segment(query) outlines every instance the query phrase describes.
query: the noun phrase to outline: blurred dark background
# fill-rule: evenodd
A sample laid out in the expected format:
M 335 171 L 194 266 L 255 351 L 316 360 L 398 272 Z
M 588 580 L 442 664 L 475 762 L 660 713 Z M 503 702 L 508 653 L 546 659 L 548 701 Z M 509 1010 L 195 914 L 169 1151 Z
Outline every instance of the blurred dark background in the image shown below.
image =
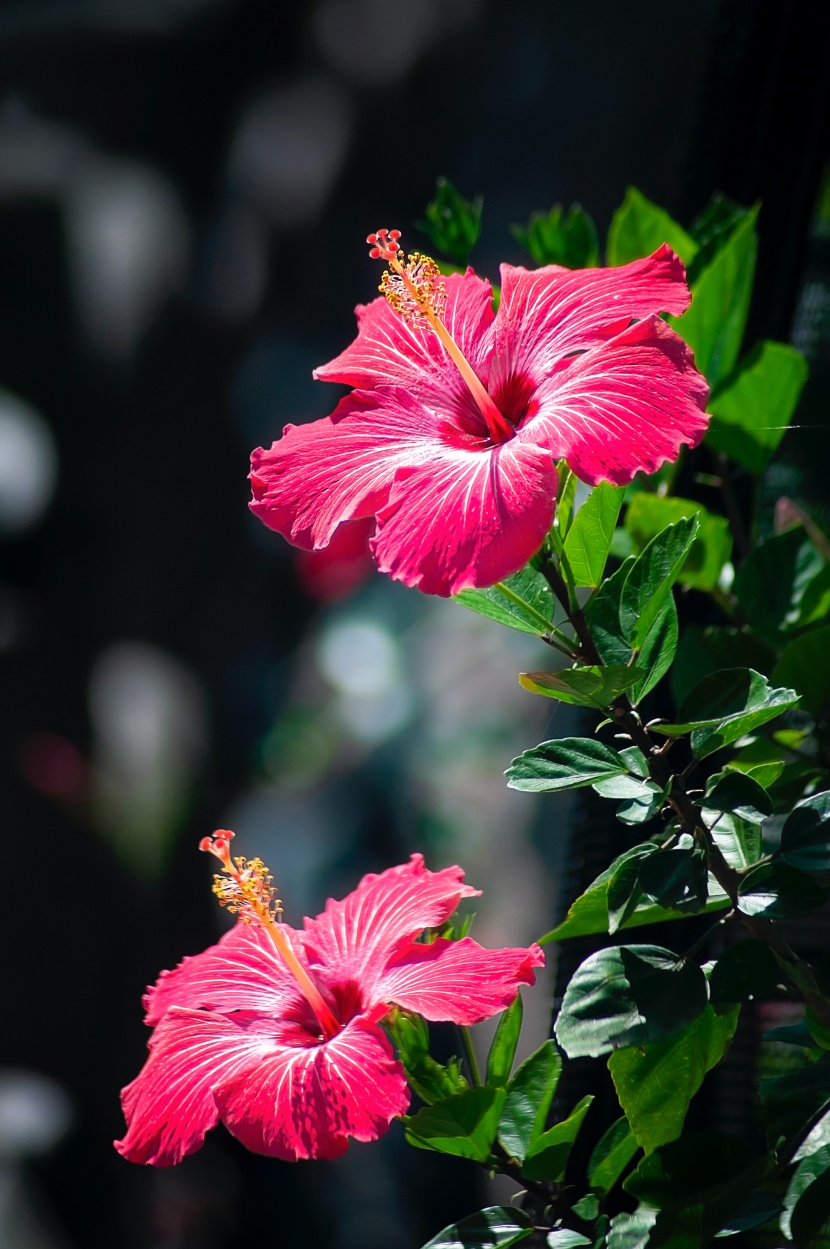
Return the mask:
M 110 1146 L 122 1130 L 116 1095 L 144 1061 L 139 993 L 159 971 L 214 940 L 220 928 L 196 840 L 216 825 L 236 827 L 241 852 L 263 856 L 277 875 L 289 922 L 420 847 L 436 862 L 460 861 L 487 891 L 478 937 L 524 942 L 550 927 L 570 808 L 564 800 L 539 814 L 530 798 L 505 792 L 500 770 L 551 718 L 514 686 L 534 645 L 375 576 L 360 545 L 330 561 L 303 559 L 247 515 L 247 454 L 292 422 L 326 415 L 339 393 L 310 377 L 353 336 L 353 304 L 371 298 L 378 278 L 362 242 L 369 229 L 397 226 L 423 247 L 413 227 L 441 174 L 484 201 L 484 231 L 473 262 L 493 277 L 499 260 L 522 260 L 507 227 L 556 202 L 581 201 L 603 232 L 630 182 L 687 224 L 717 188 L 746 203 L 762 198 L 760 266 L 749 335 L 796 339 L 826 383 L 830 293 L 821 199 L 828 144 L 828 11 L 792 0 L 644 0 L 640 3 L 465 0 L 8 0 L 0 5 L 0 581 L 4 1003 L 0 1065 L 0 1244 L 5 1249 L 232 1249 L 243 1244 L 413 1249 L 479 1200 L 473 1169 L 406 1148 L 396 1127 L 379 1147 L 358 1146 L 336 1164 L 285 1165 L 247 1155 L 220 1129 L 201 1152 L 171 1172 L 131 1167 Z M 538 994 L 536 1028 L 544 1036 L 549 1004 Z

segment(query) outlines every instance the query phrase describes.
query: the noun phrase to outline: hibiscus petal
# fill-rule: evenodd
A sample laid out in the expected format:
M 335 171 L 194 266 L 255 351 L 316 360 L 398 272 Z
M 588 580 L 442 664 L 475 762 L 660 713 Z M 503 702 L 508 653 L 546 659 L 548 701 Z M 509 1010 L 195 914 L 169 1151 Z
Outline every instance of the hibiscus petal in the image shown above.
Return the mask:
M 378 533 L 370 543 L 380 570 L 426 593 L 449 596 L 466 588 L 491 585 L 518 571 L 539 548 L 551 524 L 556 494 L 557 476 L 553 457 L 532 441 L 513 438 L 494 447 L 477 450 L 438 444 L 428 463 L 398 471 L 387 506 L 378 513 Z
M 212 1090 L 216 1084 L 261 1061 L 262 1055 L 274 1046 L 273 1038 L 243 1027 L 222 1014 L 173 1008 L 153 1034 L 150 1044 L 150 1055 L 136 1079 L 122 1090 L 122 1104 L 128 1127 L 125 1137 L 114 1146 L 129 1161 L 163 1166 L 174 1165 L 201 1147 L 206 1132 L 217 1124 L 219 1117 Z
M 161 973 L 155 985 L 148 988 L 143 1001 L 146 1012 L 145 1023 L 156 1026 L 171 1007 L 207 1008 L 222 1012 L 245 1010 L 277 1015 L 290 1010 L 303 1001 L 294 978 L 284 965 L 267 935 L 258 925 L 239 922 L 216 943 L 198 955 L 185 958 L 175 969 Z M 302 936 L 283 924 L 283 931 L 301 958 Z
M 395 1060 L 391 1045 L 378 1026 L 366 1017 L 357 1016 L 331 1039 L 311 1047 L 274 1049 L 251 1070 L 241 1071 L 216 1089 L 216 1100 L 222 1121 L 241 1143 L 254 1152 L 289 1160 L 336 1157 L 346 1151 L 349 1136 L 361 1141 L 374 1140 L 385 1132 L 393 1118 L 405 1113 L 410 1103 L 403 1067 Z
M 250 508 L 264 523 L 300 547 L 319 548 L 326 545 L 341 522 L 372 515 L 386 502 L 396 469 L 426 460 L 438 439 L 439 421 L 420 404 L 411 400 L 405 407 L 359 391 L 343 399 L 332 416 L 298 427 L 287 425 L 282 438 L 266 450 L 259 448 L 252 453 L 250 478 L 253 496 Z
M 433 331 L 427 327 L 409 324 L 392 309 L 385 298 L 378 298 L 367 305 L 357 307 L 358 333 L 356 340 L 332 361 L 316 370 L 314 376 L 318 379 L 371 388 L 379 384 L 397 385 L 418 391 L 428 388 L 440 393 L 455 374 L 455 369 Z M 491 327 L 494 319 L 491 284 L 468 269 L 465 275 L 452 275 L 444 279 L 447 298 L 443 321 L 463 353 L 485 382 L 487 361 L 491 347 Z
M 515 998 L 520 984 L 534 984 L 534 967 L 545 965 L 545 956 L 537 944 L 527 948 L 484 949 L 469 937 L 457 942 L 439 939 L 430 944 L 413 944 L 392 959 L 378 983 L 376 992 L 386 1000 L 417 1013 L 432 1021 L 450 1021 L 470 1026 L 508 1007 Z
M 375 986 L 389 959 L 400 947 L 427 928 L 441 925 L 455 910 L 461 898 L 475 896 L 481 892 L 464 884 L 464 872 L 456 866 L 433 872 L 426 869 L 421 854 L 413 854 L 409 862 L 377 874 L 366 875 L 355 890 L 343 900 L 329 899 L 323 914 L 305 921 L 305 944 L 308 957 L 319 961 L 320 966 L 312 968 L 314 975 L 336 984 L 352 981 L 360 986 L 365 1005 L 379 1001 Z
M 551 372 L 562 358 L 576 351 L 588 350 L 624 328 L 630 321 L 661 312 L 681 313 L 689 306 L 690 296 L 682 263 L 665 243 L 653 255 L 619 267 L 573 270 L 550 266 L 533 271 L 501 265 L 502 293 L 495 325 L 495 354 L 491 367 L 489 388 L 498 403 L 498 388 L 517 373 L 530 375 L 537 381 Z
M 692 353 L 679 336 L 657 317 L 651 317 L 636 324 L 598 348 L 578 357 L 537 389 L 538 413 L 521 428 L 518 438 L 531 440 L 548 448 L 556 458 L 564 457 L 576 475 L 591 484 L 605 479 L 620 485 L 630 482 L 637 471 L 655 472 L 665 460 L 674 460 L 682 444 L 697 445 L 706 430 L 708 386 L 694 366 Z

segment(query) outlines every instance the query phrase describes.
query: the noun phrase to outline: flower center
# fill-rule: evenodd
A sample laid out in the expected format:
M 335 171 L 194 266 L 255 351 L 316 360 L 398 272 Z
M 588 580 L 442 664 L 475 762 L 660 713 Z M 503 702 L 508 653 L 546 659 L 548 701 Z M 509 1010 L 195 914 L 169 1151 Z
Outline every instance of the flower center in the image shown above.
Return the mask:
M 218 830 L 200 841 L 199 848 L 216 856 L 223 865 L 223 873 L 214 875 L 213 891 L 221 904 L 244 923 L 257 922 L 267 933 L 282 961 L 292 975 L 319 1023 L 325 1037 L 329 1037 L 340 1031 L 340 1024 L 322 996 L 317 986 L 296 955 L 278 920 L 282 910 L 281 901 L 274 895 L 273 878 L 260 858 L 248 860 L 241 856 L 231 859 L 230 842 L 235 834 L 229 830 Z
M 384 259 L 390 268 L 384 274 L 379 288 L 395 311 L 408 323 L 429 326 L 435 333 L 466 384 L 486 424 L 492 441 L 499 444 L 514 434 L 514 428 L 501 412 L 441 319 L 446 305 L 446 290 L 437 265 L 431 258 L 415 252 L 405 261 L 399 243 L 400 231 L 383 229 L 369 235 L 366 240 L 371 246 L 370 257 Z

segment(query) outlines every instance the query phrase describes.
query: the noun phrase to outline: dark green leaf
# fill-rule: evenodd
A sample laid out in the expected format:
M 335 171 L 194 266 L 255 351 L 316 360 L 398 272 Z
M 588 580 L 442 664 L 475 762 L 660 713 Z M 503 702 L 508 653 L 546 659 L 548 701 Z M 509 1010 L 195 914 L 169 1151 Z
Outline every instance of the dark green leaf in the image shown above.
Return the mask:
M 521 995 L 517 995 L 512 1005 L 503 1012 L 496 1029 L 490 1048 L 487 1061 L 486 1082 L 489 1087 L 503 1087 L 508 1084 L 515 1055 L 522 1024 L 523 1008 Z
M 688 267 L 687 280 L 691 283 L 696 282 L 701 272 L 712 260 L 750 210 L 742 206 L 722 193 L 715 192 L 703 212 L 693 221 L 689 232 L 698 245 L 699 250 L 692 264 Z
M 684 962 L 667 950 L 647 945 L 615 947 L 597 952 L 584 961 L 572 978 L 566 990 L 554 1030 L 558 1041 L 569 1057 L 596 1056 L 630 1045 L 638 1045 L 672 1035 L 701 1014 L 707 1003 L 707 988 L 704 974 L 696 964 Z
M 466 265 L 470 252 L 477 241 L 480 233 L 483 198 L 478 195 L 474 201 L 467 201 L 447 178 L 439 177 L 436 181 L 436 196 L 425 209 L 425 221 L 417 223 L 418 227 L 439 251 L 461 267 Z
M 583 738 L 562 738 L 542 743 L 513 760 L 506 772 L 509 787 L 532 792 L 546 792 L 589 785 L 604 777 L 619 775 L 626 771 L 625 765 L 616 753 L 596 740 Z
M 716 812 L 728 812 L 736 815 L 742 820 L 752 823 L 760 823 L 772 813 L 772 803 L 764 788 L 749 776 L 732 770 L 724 770 L 710 777 L 707 783 L 705 796 L 701 803 L 705 809 Z
M 542 672 L 522 673 L 519 677 L 520 684 L 527 690 L 571 704 L 591 707 L 600 710 L 607 709 L 620 693 L 630 689 L 644 678 L 646 674 L 641 667 L 610 665 L 563 669 L 554 673 Z
M 739 887 L 738 908 L 744 914 L 771 919 L 797 915 L 826 903 L 827 894 L 810 876 L 785 863 L 773 861 L 760 864 L 751 869 L 742 880 Z
M 595 225 L 579 204 L 573 204 L 567 212 L 558 203 L 548 213 L 536 212 L 532 214 L 526 227 L 511 226 L 511 234 L 529 254 L 537 265 L 557 264 L 572 269 L 576 268 L 595 267 L 599 262 L 599 243 Z
M 485 589 L 468 589 L 455 596 L 454 601 L 473 611 L 519 631 L 542 636 L 549 630 L 554 614 L 554 598 L 548 582 L 532 565 L 527 565 L 524 569 L 505 580 Z
M 706 627 L 690 624 L 685 627 L 672 668 L 671 680 L 674 697 L 677 705 L 707 676 L 716 671 L 736 667 L 747 666 L 769 676 L 776 661 L 776 652 L 752 635 L 734 628 Z
M 509 1156 L 522 1162 L 532 1142 L 542 1133 L 553 1096 L 561 1073 L 562 1063 L 553 1040 L 547 1040 L 539 1049 L 521 1064 L 509 1085 L 498 1129 L 499 1140 Z
M 743 337 L 752 289 L 757 252 L 756 207 L 747 214 L 700 275 L 693 288 L 691 308 L 681 317 L 673 320 L 675 327 L 694 352 L 696 365 L 713 386 L 731 373 L 737 361 Z
M 785 649 L 772 674 L 773 681 L 792 686 L 801 695 L 802 705 L 816 720 L 826 715 L 830 698 L 830 625 L 826 625 L 794 639 Z
M 622 1116 L 603 1135 L 591 1154 L 587 1170 L 587 1177 L 590 1187 L 602 1193 L 610 1192 L 638 1150 L 639 1146 L 626 1117 Z
M 676 252 L 688 267 L 699 248 L 690 235 L 662 209 L 647 199 L 638 189 L 629 186 L 623 204 L 614 214 L 609 231 L 607 247 L 607 261 L 609 265 L 616 266 L 650 255 L 665 242 Z
M 642 861 L 639 873 L 639 886 L 644 898 L 657 904 L 665 909 L 695 914 L 704 908 L 708 895 L 708 886 L 705 853 L 697 848 L 677 848 L 660 850 L 657 855 Z
M 648 543 L 669 524 L 685 518 L 697 517 L 699 527 L 688 554 L 677 576 L 678 583 L 708 591 L 715 589 L 723 568 L 731 556 L 732 540 L 727 520 L 711 513 L 700 503 L 673 496 L 663 496 L 639 491 L 629 498 L 624 525 L 632 538 L 635 551 L 642 551 Z
M 830 1063 L 824 1058 L 805 1068 L 789 1072 L 773 1079 L 762 1080 L 760 1084 L 761 1099 L 764 1106 L 769 1143 L 785 1160 L 796 1153 L 822 1115 L 830 1109 Z
M 808 374 L 807 362 L 799 352 L 784 344 L 766 341 L 760 343 L 738 368 L 714 393 L 709 404 L 711 419 L 706 440 L 714 449 L 727 455 L 753 473 L 762 474 L 791 420 Z
M 711 674 L 686 696 L 678 712 L 678 723 L 670 725 L 656 725 L 655 730 L 668 736 L 680 736 L 691 732 L 691 747 L 697 757 L 702 758 L 727 745 L 775 717 L 798 701 L 798 695 L 793 689 L 771 688 L 765 677 L 751 669 L 735 668 Z
M 784 1212 L 781 1218 L 781 1229 L 787 1237 L 801 1246 L 807 1246 L 830 1217 L 830 1145 L 804 1158 L 796 1168 L 784 1197 Z
M 808 585 L 824 567 L 823 558 L 801 526 L 797 526 L 772 537 L 754 549 L 740 567 L 734 582 L 733 591 L 754 632 L 769 640 L 777 647 L 780 643 L 780 633 L 797 623 L 803 598 Z
M 530 1215 L 516 1207 L 492 1206 L 473 1214 L 446 1228 L 421 1248 L 424 1249 L 505 1249 L 531 1236 L 534 1224 Z
M 718 1239 L 760 1226 L 778 1215 L 783 1208 L 780 1201 L 772 1194 L 760 1190 L 750 1194 L 715 1235 Z
M 647 843 L 633 848 L 614 861 L 570 907 L 567 916 L 556 928 L 541 938 L 541 942 L 608 932 L 608 888 L 611 878 L 628 859 L 652 853 L 653 847 Z M 678 917 L 680 913 L 654 905 L 640 906 L 620 925 L 625 929 L 664 921 Z M 731 905 L 730 900 L 711 876 L 708 883 L 709 898 L 703 911 L 709 912 L 723 909 Z
M 489 1156 L 496 1133 L 505 1099 L 505 1090 L 478 1088 L 469 1090 L 432 1106 L 424 1107 L 413 1116 L 405 1118 L 405 1134 L 409 1143 L 421 1148 L 429 1149 L 482 1162 Z
M 620 600 L 619 618 L 624 636 L 636 650 L 641 648 L 650 631 L 660 616 L 671 593 L 672 586 L 687 556 L 699 527 L 695 516 L 668 526 L 649 542 L 641 554 L 637 556 L 627 575 Z
M 830 791 L 824 791 L 799 802 L 787 818 L 781 832 L 780 856 L 785 862 L 804 871 L 824 871 L 830 869 Z
M 661 1209 L 676 1205 L 709 1201 L 727 1185 L 751 1168 L 758 1160 L 758 1155 L 741 1140 L 715 1132 L 698 1132 L 661 1146 L 645 1157 L 625 1182 L 624 1188 L 639 1200 Z
M 746 939 L 732 946 L 721 956 L 710 974 L 710 1002 L 716 1011 L 731 1010 L 735 1005 L 749 1000 L 771 996 L 785 981 L 781 967 L 768 945 L 758 940 Z
M 586 1114 L 594 1099 L 592 1095 L 587 1095 L 581 1099 L 567 1118 L 546 1131 L 536 1138 L 528 1152 L 521 1170 L 528 1179 L 558 1182 L 563 1180 L 569 1156 Z
M 596 588 L 601 582 L 612 538 L 623 499 L 623 489 L 603 483 L 594 488 L 588 498 L 578 510 L 564 544 L 565 555 L 577 586 Z
M 680 1135 L 691 1099 L 700 1087 L 706 1074 L 721 1060 L 737 1024 L 738 1012 L 736 1008 L 727 1015 L 717 1015 L 710 1005 L 681 1032 L 665 1040 L 619 1050 L 609 1056 L 608 1063 L 620 1103 L 638 1143 L 648 1153 Z

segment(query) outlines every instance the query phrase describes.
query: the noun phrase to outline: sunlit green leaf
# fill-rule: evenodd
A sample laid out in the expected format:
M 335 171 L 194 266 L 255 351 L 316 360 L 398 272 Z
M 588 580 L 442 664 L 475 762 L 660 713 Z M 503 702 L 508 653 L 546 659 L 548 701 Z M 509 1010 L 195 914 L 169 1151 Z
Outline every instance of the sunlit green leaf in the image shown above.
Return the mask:
M 554 614 L 554 603 L 553 594 L 547 581 L 533 566 L 529 565 L 506 580 L 485 589 L 467 589 L 455 596 L 454 601 L 473 611 L 519 631 L 542 636 L 549 630 Z
M 638 1143 L 648 1154 L 657 1147 L 677 1138 L 681 1132 L 690 1101 L 701 1085 L 705 1076 L 721 1059 L 734 1033 L 738 1017 L 738 1009 L 717 1016 L 710 1005 L 682 1031 L 665 1040 L 626 1048 L 609 1055 L 608 1064 L 620 1103 Z
M 645 672 L 637 666 L 605 665 L 566 669 L 550 673 L 544 672 L 522 673 L 519 677 L 520 684 L 529 691 L 576 705 L 586 706 L 601 710 L 607 708 L 622 693 L 630 689 L 643 679 Z
M 691 308 L 681 317 L 673 320 L 675 327 L 694 352 L 696 364 L 712 386 L 727 377 L 735 367 L 741 347 L 752 291 L 757 253 L 756 207 L 747 214 L 700 275 L 693 287 Z
M 640 1147 L 627 1119 L 624 1115 L 614 1123 L 603 1135 L 595 1147 L 589 1160 L 587 1171 L 587 1177 L 590 1187 L 602 1193 L 607 1193 L 613 1188 Z
M 732 458 L 753 473 L 762 473 L 782 438 L 793 416 L 808 373 L 808 366 L 803 356 L 789 345 L 766 341 L 759 344 L 740 366 L 713 394 L 709 404 L 711 419 L 706 438 L 708 445 Z
M 496 1029 L 488 1054 L 486 1074 L 486 1084 L 490 1087 L 503 1087 L 508 1085 L 522 1024 L 523 1006 L 521 995 L 517 995 L 512 1005 L 503 1012 Z
M 499 1141 L 509 1156 L 523 1162 L 530 1145 L 543 1133 L 547 1116 L 561 1073 L 562 1063 L 553 1040 L 547 1040 L 528 1058 L 521 1064 L 509 1084 L 498 1128 Z
M 594 588 L 600 584 L 608 555 L 610 545 L 623 499 L 623 490 L 605 482 L 594 488 L 576 514 L 564 544 L 565 555 L 577 586 Z
M 534 792 L 547 792 L 589 785 L 600 779 L 621 774 L 627 771 L 624 763 L 616 752 L 594 739 L 565 737 L 545 742 L 514 759 L 505 774 L 510 788 Z
M 691 747 L 697 758 L 703 758 L 779 715 L 783 711 L 798 702 L 799 695 L 791 689 L 771 688 L 765 677 L 748 668 L 735 668 L 711 674 L 686 696 L 678 712 L 678 722 L 670 725 L 656 725 L 655 730 L 668 736 L 680 736 L 691 732 Z
M 529 1179 L 559 1182 L 563 1179 L 569 1156 L 586 1114 L 594 1099 L 592 1095 L 586 1095 L 579 1102 L 567 1118 L 537 1137 L 529 1149 L 522 1167 L 523 1174 Z
M 781 833 L 780 858 L 792 866 L 808 872 L 817 872 L 830 870 L 830 791 L 823 791 L 798 803 L 786 819 Z
M 495 1137 L 506 1094 L 504 1089 L 477 1088 L 469 1090 L 431 1106 L 424 1107 L 413 1116 L 405 1118 L 405 1134 L 409 1143 L 421 1148 L 429 1149 L 482 1162 L 489 1156 Z
M 786 863 L 775 861 L 754 866 L 741 880 L 738 897 L 738 908 L 743 914 L 771 919 L 797 915 L 823 905 L 827 900 L 827 893 L 811 877 Z
M 534 1224 L 532 1217 L 524 1211 L 516 1207 L 491 1206 L 448 1226 L 421 1249 L 507 1249 L 532 1235 Z
M 689 266 L 699 247 L 688 233 L 662 209 L 650 201 L 636 188 L 629 186 L 622 205 L 614 213 L 608 235 L 607 250 L 608 265 L 620 265 L 650 255 L 665 242 L 678 254 L 685 265 Z

